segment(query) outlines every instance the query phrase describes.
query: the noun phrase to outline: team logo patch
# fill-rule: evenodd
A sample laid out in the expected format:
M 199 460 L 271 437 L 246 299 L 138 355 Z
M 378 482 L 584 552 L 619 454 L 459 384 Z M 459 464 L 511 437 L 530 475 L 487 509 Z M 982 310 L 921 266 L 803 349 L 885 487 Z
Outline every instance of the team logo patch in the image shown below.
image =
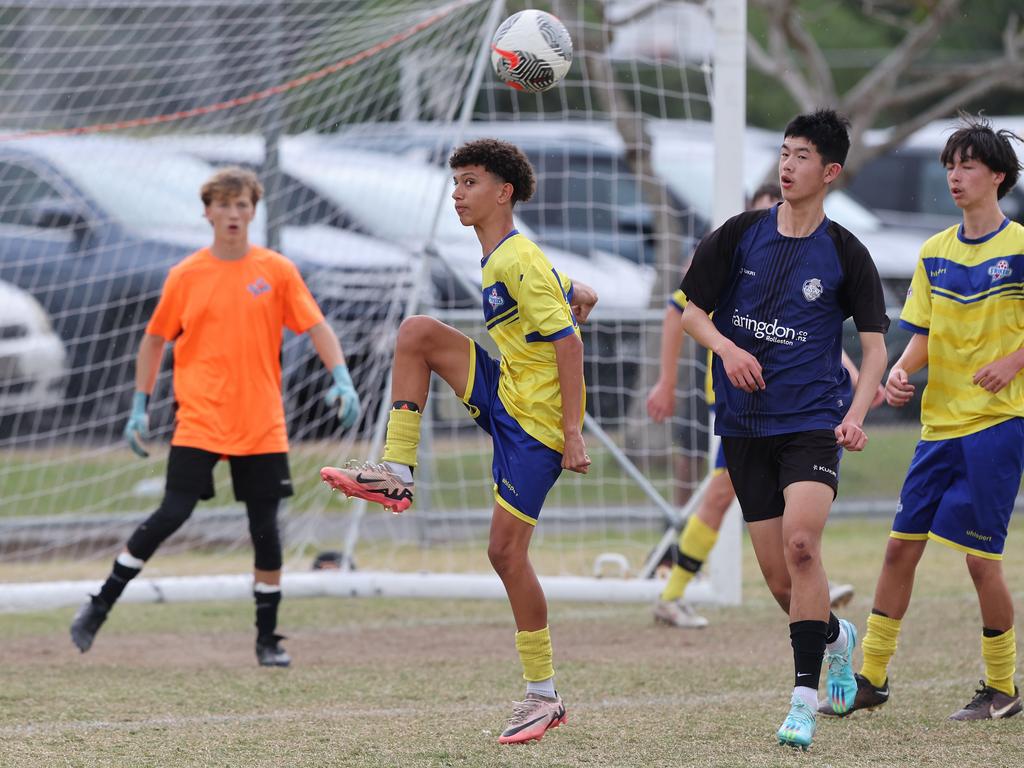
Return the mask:
M 496 309 L 504 305 L 505 302 L 503 297 L 499 295 L 496 287 L 491 289 L 491 291 L 488 297 L 488 302 L 492 308 Z
M 1008 277 L 1012 274 L 1012 270 L 1006 260 L 1000 260 L 993 266 L 988 268 L 987 272 L 994 282 Z
M 802 292 L 804 297 L 808 302 L 812 302 L 818 299 L 823 294 L 823 287 L 820 278 L 813 278 L 805 281 L 802 286 Z
M 246 287 L 255 298 L 271 290 L 270 285 L 262 276 Z

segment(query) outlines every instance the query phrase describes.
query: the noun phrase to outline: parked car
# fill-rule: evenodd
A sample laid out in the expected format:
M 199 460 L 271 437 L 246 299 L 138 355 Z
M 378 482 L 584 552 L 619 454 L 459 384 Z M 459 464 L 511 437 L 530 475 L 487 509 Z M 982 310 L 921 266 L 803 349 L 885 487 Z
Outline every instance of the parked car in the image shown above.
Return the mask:
M 435 297 L 446 297 L 442 308 L 469 308 L 469 320 L 477 321 L 480 303 L 480 245 L 472 229 L 460 224 L 450 199 L 451 173 L 412 156 L 396 156 L 368 150 L 347 150 L 309 135 L 281 139 L 279 153 L 286 196 L 299 189 L 308 206 L 338 221 L 417 253 L 429 243 L 436 266 L 434 284 L 440 287 Z M 554 265 L 566 274 L 593 286 L 601 298 L 596 321 L 605 311 L 646 309 L 655 275 L 651 269 L 606 252 L 595 252 L 587 257 L 549 245 L 518 217 L 515 225 L 525 235 L 538 242 Z M 635 376 L 639 333 L 626 333 L 624 323 L 617 326 L 616 333 L 600 333 L 595 322 L 584 327 L 588 345 L 587 378 L 598 392 L 605 383 L 610 391 L 618 391 Z M 264 144 L 259 136 L 170 137 L 159 140 L 213 162 L 234 163 L 262 169 Z M 606 416 L 622 407 L 619 400 L 594 398 L 590 402 L 598 415 Z M 285 210 L 285 221 L 294 221 L 295 212 Z M 617 365 L 598 365 L 611 360 Z
M 68 428 L 93 436 L 119 434 L 134 386 L 133 363 L 140 336 L 158 298 L 168 269 L 190 252 L 209 243 L 211 230 L 202 215 L 199 187 L 211 175 L 213 167 L 193 157 L 168 151 L 142 141 L 108 137 L 28 138 L 0 145 L 0 278 L 29 291 L 43 305 L 67 350 L 70 368 L 61 418 Z M 380 285 L 393 284 L 408 270 L 409 255 L 389 245 L 325 226 L 324 231 L 284 232 L 284 249 L 304 274 L 320 304 L 336 316 L 355 318 L 379 305 Z M 294 373 L 303 367 L 292 360 L 312 354 L 286 347 L 286 369 Z M 252 231 L 258 241 L 265 226 L 265 218 L 256 219 Z
M 949 194 L 945 170 L 938 158 L 949 136 L 957 126 L 957 120 L 948 118 L 933 122 L 911 135 L 905 142 L 868 162 L 851 181 L 847 188 L 851 196 L 870 209 L 886 223 L 919 228 L 929 235 L 959 223 L 963 217 Z M 1004 214 L 1024 224 L 1024 187 L 1019 184 L 1000 201 Z M 1024 138 L 1024 117 L 995 117 L 990 119 L 995 129 L 1006 128 Z M 868 132 L 867 143 L 883 141 L 889 130 Z M 1012 141 L 1018 156 L 1024 162 L 1024 144 Z
M 886 340 L 890 367 L 899 357 L 910 338 L 910 332 L 900 327 L 897 321 L 917 262 L 920 247 L 926 238 L 920 231 L 911 228 L 888 225 L 842 190 L 830 192 L 825 199 L 826 215 L 843 225 L 861 240 L 870 252 L 881 277 L 888 314 L 892 322 Z M 657 121 L 651 124 L 654 167 L 679 196 L 686 199 L 699 214 L 711 217 L 714 150 L 710 123 L 694 121 Z M 749 127 L 745 132 L 743 185 L 746 196 L 750 196 L 777 164 L 781 140 L 778 133 Z M 918 412 L 919 400 L 927 375 L 926 370 L 914 375 L 913 382 L 919 387 L 914 403 L 900 410 L 884 408 L 872 415 L 872 420 L 916 420 Z M 859 337 L 851 320 L 844 326 L 844 346 L 855 360 L 859 360 Z
M 654 263 L 653 212 L 643 198 L 640 182 L 629 166 L 623 139 L 609 122 L 521 121 L 485 121 L 469 123 L 461 140 L 496 138 L 514 143 L 529 157 L 538 181 L 534 199 L 517 207 L 518 216 L 547 244 L 585 255 L 605 251 L 644 265 Z M 446 167 L 456 136 L 456 128 L 449 124 L 400 122 L 349 126 L 335 134 L 325 135 L 323 141 L 345 149 L 367 149 L 419 158 L 426 162 Z M 707 222 L 670 192 L 670 203 L 680 218 L 684 241 L 681 256 L 689 253 L 698 237 L 706 230 Z
M 418 253 L 432 238 L 440 259 L 457 272 L 463 286 L 472 286 L 471 307 L 478 306 L 480 245 L 472 229 L 460 224 L 450 200 L 450 173 L 410 156 L 397 156 L 369 150 L 346 150 L 311 135 L 284 138 L 279 146 L 285 190 L 301 190 L 307 206 L 329 215 L 329 219 Z M 606 252 L 595 252 L 590 258 L 550 245 L 519 216 L 517 207 L 516 227 L 525 235 L 539 242 L 552 263 L 564 272 L 593 286 L 602 297 L 601 307 L 645 308 L 653 281 L 653 271 Z M 209 137 L 171 137 L 159 141 L 214 163 L 236 163 L 263 170 L 263 145 L 260 136 Z M 287 223 L 302 215 L 298 205 L 285 210 Z M 449 295 L 463 297 L 452 290 Z
M 22 432 L 62 402 L 68 373 L 66 356 L 63 343 L 54 331 L 50 318 L 37 300 L 27 292 L 9 283 L 0 281 L 0 421 L 5 424 L 4 433 L 15 429 Z

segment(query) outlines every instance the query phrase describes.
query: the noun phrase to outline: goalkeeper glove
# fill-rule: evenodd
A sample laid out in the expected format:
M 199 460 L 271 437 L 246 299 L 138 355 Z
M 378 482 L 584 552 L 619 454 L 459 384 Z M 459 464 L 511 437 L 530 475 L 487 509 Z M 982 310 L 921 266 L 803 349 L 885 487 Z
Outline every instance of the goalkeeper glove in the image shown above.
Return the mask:
M 347 429 L 354 425 L 361 413 L 361 404 L 346 365 L 340 363 L 332 371 L 334 382 L 326 394 L 324 399 L 327 405 L 338 405 L 340 422 L 343 428 Z
M 149 420 L 147 412 L 149 397 L 146 393 L 137 391 L 134 395 L 132 410 L 124 430 L 124 435 L 127 440 L 132 451 L 141 458 L 146 458 L 150 455 L 141 442 L 148 432 L 149 428 Z

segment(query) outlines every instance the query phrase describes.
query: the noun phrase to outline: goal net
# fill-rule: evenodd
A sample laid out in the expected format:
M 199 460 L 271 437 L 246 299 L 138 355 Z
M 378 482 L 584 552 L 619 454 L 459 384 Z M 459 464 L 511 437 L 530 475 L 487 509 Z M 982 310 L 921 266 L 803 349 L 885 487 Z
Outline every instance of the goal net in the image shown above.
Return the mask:
M 379 457 L 388 407 L 391 356 L 400 321 L 412 312 L 432 314 L 488 346 L 480 309 L 479 244 L 451 210 L 446 157 L 463 140 L 485 136 L 511 140 L 528 154 L 539 176 L 535 200 L 517 207 L 517 227 L 538 242 L 558 269 L 596 288 L 601 301 L 584 330 L 588 409 L 586 438 L 593 465 L 587 477 L 565 472 L 548 497 L 530 554 L 550 594 L 593 599 L 649 599 L 657 590 L 657 566 L 670 563 L 673 534 L 701 496 L 709 439 L 702 353 L 689 343 L 680 358 L 675 416 L 663 425 L 649 420 L 644 402 L 657 377 L 663 309 L 695 242 L 711 224 L 690 203 L 708 189 L 693 189 L 688 169 L 672 162 L 680 141 L 698 142 L 711 158 L 713 117 L 742 128 L 743 112 L 712 109 L 716 62 L 714 6 L 677 2 L 537 3 L 563 18 L 575 42 L 575 60 L 564 83 L 539 96 L 517 93 L 498 82 L 489 67 L 489 39 L 500 20 L 525 4 L 492 0 L 101 0 L 28 0 L 0 4 L 0 35 L 6 55 L 0 83 L 0 426 L 0 609 L 80 602 L 85 581 L 99 581 L 131 531 L 160 503 L 174 416 L 171 344 L 151 402 L 150 459 L 135 458 L 121 437 L 134 389 L 135 355 L 169 267 L 210 239 L 197 190 L 216 167 L 232 164 L 256 169 L 267 190 L 250 233 L 295 261 L 344 347 L 364 409 L 357 427 L 344 431 L 322 399 L 331 382 L 306 337 L 287 337 L 281 356 L 295 494 L 281 511 L 286 543 L 286 592 L 316 594 L 414 594 L 428 592 L 474 596 L 503 594 L 486 558 L 492 503 L 489 439 L 436 378 L 425 415 L 414 508 L 398 517 L 333 494 L 318 480 L 320 466 Z M 243 506 L 234 500 L 224 462 L 215 471 L 217 492 L 154 556 L 125 599 L 246 595 L 251 556 Z M 739 598 L 739 533 L 733 512 L 719 546 L 690 596 L 732 602 Z M 315 559 L 338 570 L 309 573 Z M 147 592 L 146 579 L 163 579 L 159 591 Z M 731 190 L 738 211 L 743 190 Z

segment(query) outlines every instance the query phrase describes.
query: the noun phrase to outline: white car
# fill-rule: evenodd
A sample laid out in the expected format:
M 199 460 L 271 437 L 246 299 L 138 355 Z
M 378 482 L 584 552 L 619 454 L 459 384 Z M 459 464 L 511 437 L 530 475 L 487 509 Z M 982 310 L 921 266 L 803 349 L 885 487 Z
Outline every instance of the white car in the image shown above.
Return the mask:
M 933 122 L 915 132 L 901 144 L 867 163 L 849 185 L 850 194 L 875 212 L 885 222 L 920 228 L 926 237 L 961 221 L 962 215 L 949 194 L 945 169 L 938 159 L 950 135 L 961 124 L 956 118 L 944 118 Z M 1003 212 L 1013 219 L 1024 223 L 1024 184 L 1019 184 L 999 201 Z M 1006 129 L 1024 138 L 1024 117 L 991 117 L 990 121 L 994 130 Z M 865 139 L 869 144 L 884 141 L 893 129 L 867 132 Z M 1010 140 L 1019 158 L 1024 163 L 1024 143 Z
M 68 373 L 64 345 L 53 329 L 49 318 L 38 301 L 25 291 L 7 282 L 0 281 L 0 415 L 7 417 L 57 406 L 62 402 Z
M 713 180 L 713 143 L 710 123 L 694 121 L 652 121 L 651 128 L 653 149 L 652 159 L 655 170 L 677 194 L 691 204 L 700 213 L 710 219 L 711 215 Z M 918 230 L 885 225 L 881 219 L 842 190 L 829 193 L 825 200 L 826 215 L 849 230 L 863 242 L 870 252 L 889 294 L 886 300 L 901 306 L 906 286 L 913 274 L 920 247 L 926 238 Z M 748 127 L 745 133 L 743 183 L 745 195 L 749 197 L 777 165 L 781 140 L 780 132 Z
M 480 245 L 472 229 L 460 224 L 450 198 L 451 178 L 446 170 L 409 156 L 402 157 L 369 150 L 348 150 L 310 135 L 282 138 L 280 149 L 282 172 L 333 204 L 355 229 L 416 254 L 429 245 L 460 279 L 463 297 L 479 303 Z M 557 269 L 594 287 L 601 299 L 600 309 L 624 308 L 639 309 L 647 307 L 655 272 L 613 254 L 595 250 L 587 257 L 538 243 Z M 200 136 L 159 139 L 163 143 L 215 163 L 236 163 L 254 167 L 262 166 L 264 155 L 263 142 L 260 136 Z M 516 228 L 530 239 L 539 240 L 526 224 L 517 218 Z

